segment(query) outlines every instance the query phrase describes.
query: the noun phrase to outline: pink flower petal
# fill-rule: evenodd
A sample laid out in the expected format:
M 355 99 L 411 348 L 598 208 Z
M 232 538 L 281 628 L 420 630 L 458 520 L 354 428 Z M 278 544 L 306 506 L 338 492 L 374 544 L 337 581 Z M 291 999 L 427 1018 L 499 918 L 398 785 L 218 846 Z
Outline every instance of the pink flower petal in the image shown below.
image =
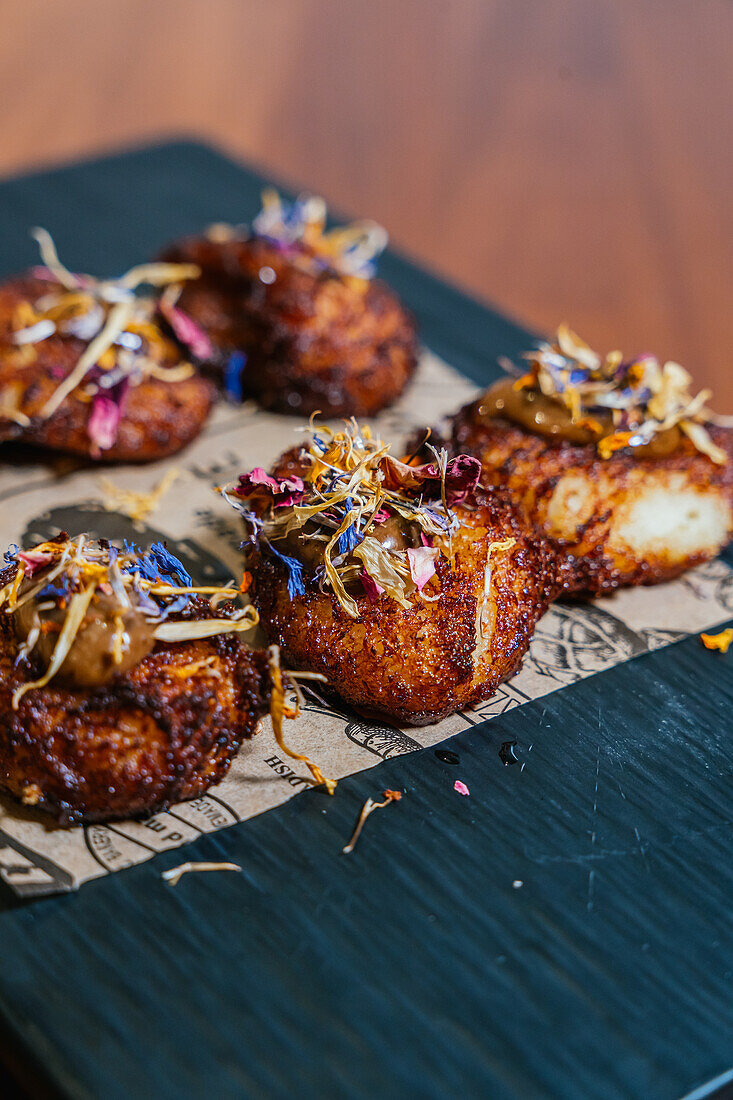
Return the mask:
M 283 507 L 300 502 L 306 489 L 301 477 L 296 476 L 277 479 L 270 476 L 261 466 L 253 469 L 250 473 L 241 475 L 237 489 L 237 495 L 246 498 L 259 494 L 269 495 L 273 500 L 275 507 Z
M 202 327 L 187 314 L 176 306 L 170 305 L 162 298 L 159 308 L 161 312 L 170 325 L 177 339 L 199 360 L 207 360 L 214 357 L 214 348 L 207 334 Z
M 436 572 L 435 562 L 439 554 L 439 549 L 422 546 L 417 548 L 407 548 L 407 554 L 411 576 L 419 592 Z
M 25 573 L 28 577 L 32 577 L 35 573 L 42 569 L 54 560 L 53 555 L 42 552 L 24 551 L 18 551 L 16 556 L 19 561 L 23 563 Z
M 454 784 L 454 790 L 459 794 L 463 796 L 469 796 L 470 794 L 469 788 L 460 780 L 456 780 Z
M 278 481 L 272 477 L 261 467 L 256 467 L 248 474 L 244 474 L 240 476 L 240 489 L 252 486 L 265 486 L 277 491 L 278 485 Z
M 49 268 L 44 265 L 35 265 L 30 270 L 34 278 L 56 282 L 59 282 L 56 274 Z M 76 281 L 77 286 L 82 287 L 86 284 L 83 276 L 72 274 L 72 278 Z
M 90 438 L 99 450 L 109 449 L 115 442 L 122 411 L 121 404 L 108 396 L 99 393 L 93 398 L 91 411 L 87 426 L 87 431 Z

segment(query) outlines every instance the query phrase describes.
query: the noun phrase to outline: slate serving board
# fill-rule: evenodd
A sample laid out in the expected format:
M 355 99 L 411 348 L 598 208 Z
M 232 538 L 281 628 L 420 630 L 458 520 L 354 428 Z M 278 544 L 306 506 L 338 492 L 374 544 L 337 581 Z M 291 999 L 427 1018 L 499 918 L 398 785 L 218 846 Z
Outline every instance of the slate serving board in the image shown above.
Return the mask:
M 443 763 L 432 750 L 392 759 L 342 782 L 335 800 L 311 791 L 260 817 L 81 889 L 80 893 L 26 902 L 0 892 L 0 1052 L 37 1089 L 67 1097 L 437 1097 L 452 1096 L 599 1098 L 709 1096 L 733 1061 L 732 770 L 733 657 L 705 652 L 693 637 L 558 691 L 452 739 L 460 764 Z M 51 230 L 68 265 L 109 273 L 123 270 L 170 239 L 213 220 L 242 220 L 255 210 L 263 178 L 199 144 L 178 141 L 0 184 L 0 267 L 9 273 L 33 260 L 26 227 L 40 222 Z M 392 252 L 381 268 L 417 315 L 426 344 L 477 382 L 495 376 L 497 355 L 515 355 L 527 345 L 528 333 Z M 364 799 L 388 787 L 406 790 L 404 801 L 373 816 L 353 857 L 339 855 Z M 189 876 L 174 890 L 160 882 L 160 871 L 182 859 L 233 860 L 244 873 Z M 519 763 L 505 767 L 498 753 L 503 742 L 516 739 Z M 456 777 L 468 784 L 470 798 L 455 795 Z

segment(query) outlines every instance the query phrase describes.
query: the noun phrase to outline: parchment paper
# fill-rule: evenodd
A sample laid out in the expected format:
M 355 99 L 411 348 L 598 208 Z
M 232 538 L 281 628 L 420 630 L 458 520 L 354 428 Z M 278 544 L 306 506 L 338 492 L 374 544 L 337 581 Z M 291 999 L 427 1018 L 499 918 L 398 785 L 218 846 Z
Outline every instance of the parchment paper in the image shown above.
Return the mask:
M 201 437 L 181 456 L 151 466 L 80 470 L 64 459 L 52 466 L 15 460 L 0 465 L 0 506 L 2 510 L 2 543 L 30 544 L 62 529 L 145 542 L 164 536 L 201 584 L 241 576 L 239 519 L 211 489 L 255 465 L 268 466 L 281 452 L 301 439 L 298 419 L 271 415 L 249 404 L 239 407 L 220 405 Z M 626 591 L 591 605 L 556 604 L 541 620 L 521 671 L 488 702 L 417 731 L 370 723 L 351 712 L 310 703 L 299 721 L 288 723 L 288 742 L 316 760 L 326 774 L 338 778 L 368 768 L 382 759 L 433 745 L 472 725 L 640 654 L 720 623 L 733 614 L 733 571 L 717 560 L 663 586 Z M 73 890 L 86 881 L 147 860 L 151 856 L 273 808 L 309 786 L 306 768 L 282 758 L 267 720 L 260 733 L 240 750 L 225 781 L 202 797 L 145 820 L 70 828 L 57 827 L 48 816 L 0 797 L 0 875 L 21 895 Z M 397 447 L 416 427 L 435 422 L 471 398 L 476 387 L 432 354 L 423 354 L 417 378 L 400 402 L 373 422 L 378 432 Z M 135 526 L 126 516 L 105 510 L 102 474 L 120 488 L 151 491 L 172 465 L 181 472 L 148 523 Z

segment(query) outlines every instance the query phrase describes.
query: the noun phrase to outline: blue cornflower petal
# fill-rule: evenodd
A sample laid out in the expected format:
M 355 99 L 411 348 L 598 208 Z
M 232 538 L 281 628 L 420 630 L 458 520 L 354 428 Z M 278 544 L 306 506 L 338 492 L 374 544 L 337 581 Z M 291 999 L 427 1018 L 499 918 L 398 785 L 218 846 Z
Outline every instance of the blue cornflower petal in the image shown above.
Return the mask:
M 166 617 L 172 613 L 176 613 L 185 609 L 189 605 L 191 598 L 188 594 L 182 594 L 164 607 L 164 617 Z
M 193 587 L 193 579 L 183 565 L 181 561 L 166 548 L 162 542 L 152 543 L 150 550 L 150 554 L 161 569 L 166 571 L 169 576 L 176 576 L 182 585 Z
M 340 555 L 348 553 L 364 539 L 358 530 L 356 523 L 352 523 L 339 537 L 337 543 L 337 553 Z M 351 497 L 347 497 L 344 502 L 344 516 L 346 516 L 353 506 L 353 502 Z
M 15 562 L 18 553 L 20 549 L 18 545 L 13 543 L 9 546 L 8 550 L 4 552 L 4 559 L 6 563 L 11 564 Z
M 340 555 L 348 553 L 356 547 L 363 540 L 363 536 L 357 529 L 353 522 L 339 537 L 337 543 L 337 553 Z
M 235 351 L 228 357 L 224 369 L 224 387 L 227 397 L 234 402 L 241 402 L 243 396 L 242 375 L 248 358 L 242 351 Z
M 158 565 L 149 553 L 137 556 L 133 561 L 123 566 L 122 571 L 131 575 L 137 573 L 144 579 L 152 583 L 156 581 L 160 578 L 160 570 Z
M 38 594 L 38 599 L 53 598 L 66 598 L 69 594 L 69 579 L 67 575 L 60 576 L 60 583 L 57 585 L 51 583 L 45 586 Z
M 287 590 L 291 600 L 296 594 L 301 595 L 305 593 L 305 587 L 302 574 L 303 572 L 303 567 L 301 562 L 294 558 L 281 553 L 270 543 L 269 548 L 274 555 L 285 564 L 288 571 Z
M 568 385 L 575 386 L 588 380 L 589 372 L 586 368 L 575 368 L 570 371 L 568 381 Z
M 144 611 L 153 616 L 160 616 L 161 608 L 138 584 L 134 584 L 134 590 L 136 594 L 138 606 Z

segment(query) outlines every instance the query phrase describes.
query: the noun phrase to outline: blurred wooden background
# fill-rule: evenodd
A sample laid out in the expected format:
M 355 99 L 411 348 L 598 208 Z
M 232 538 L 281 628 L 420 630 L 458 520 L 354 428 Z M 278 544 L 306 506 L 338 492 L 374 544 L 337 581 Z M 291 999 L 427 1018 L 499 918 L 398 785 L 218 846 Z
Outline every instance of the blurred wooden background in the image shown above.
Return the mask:
M 716 390 L 718 408 L 733 411 L 733 381 L 727 364 L 733 337 L 732 73 L 733 5 L 725 0 L 335 0 L 64 0 L 0 0 L 0 99 L 3 115 L 0 172 L 13 172 L 168 133 L 202 135 L 345 208 L 384 222 L 396 243 L 454 280 L 542 331 L 565 318 L 601 349 L 647 350 L 679 359 Z

